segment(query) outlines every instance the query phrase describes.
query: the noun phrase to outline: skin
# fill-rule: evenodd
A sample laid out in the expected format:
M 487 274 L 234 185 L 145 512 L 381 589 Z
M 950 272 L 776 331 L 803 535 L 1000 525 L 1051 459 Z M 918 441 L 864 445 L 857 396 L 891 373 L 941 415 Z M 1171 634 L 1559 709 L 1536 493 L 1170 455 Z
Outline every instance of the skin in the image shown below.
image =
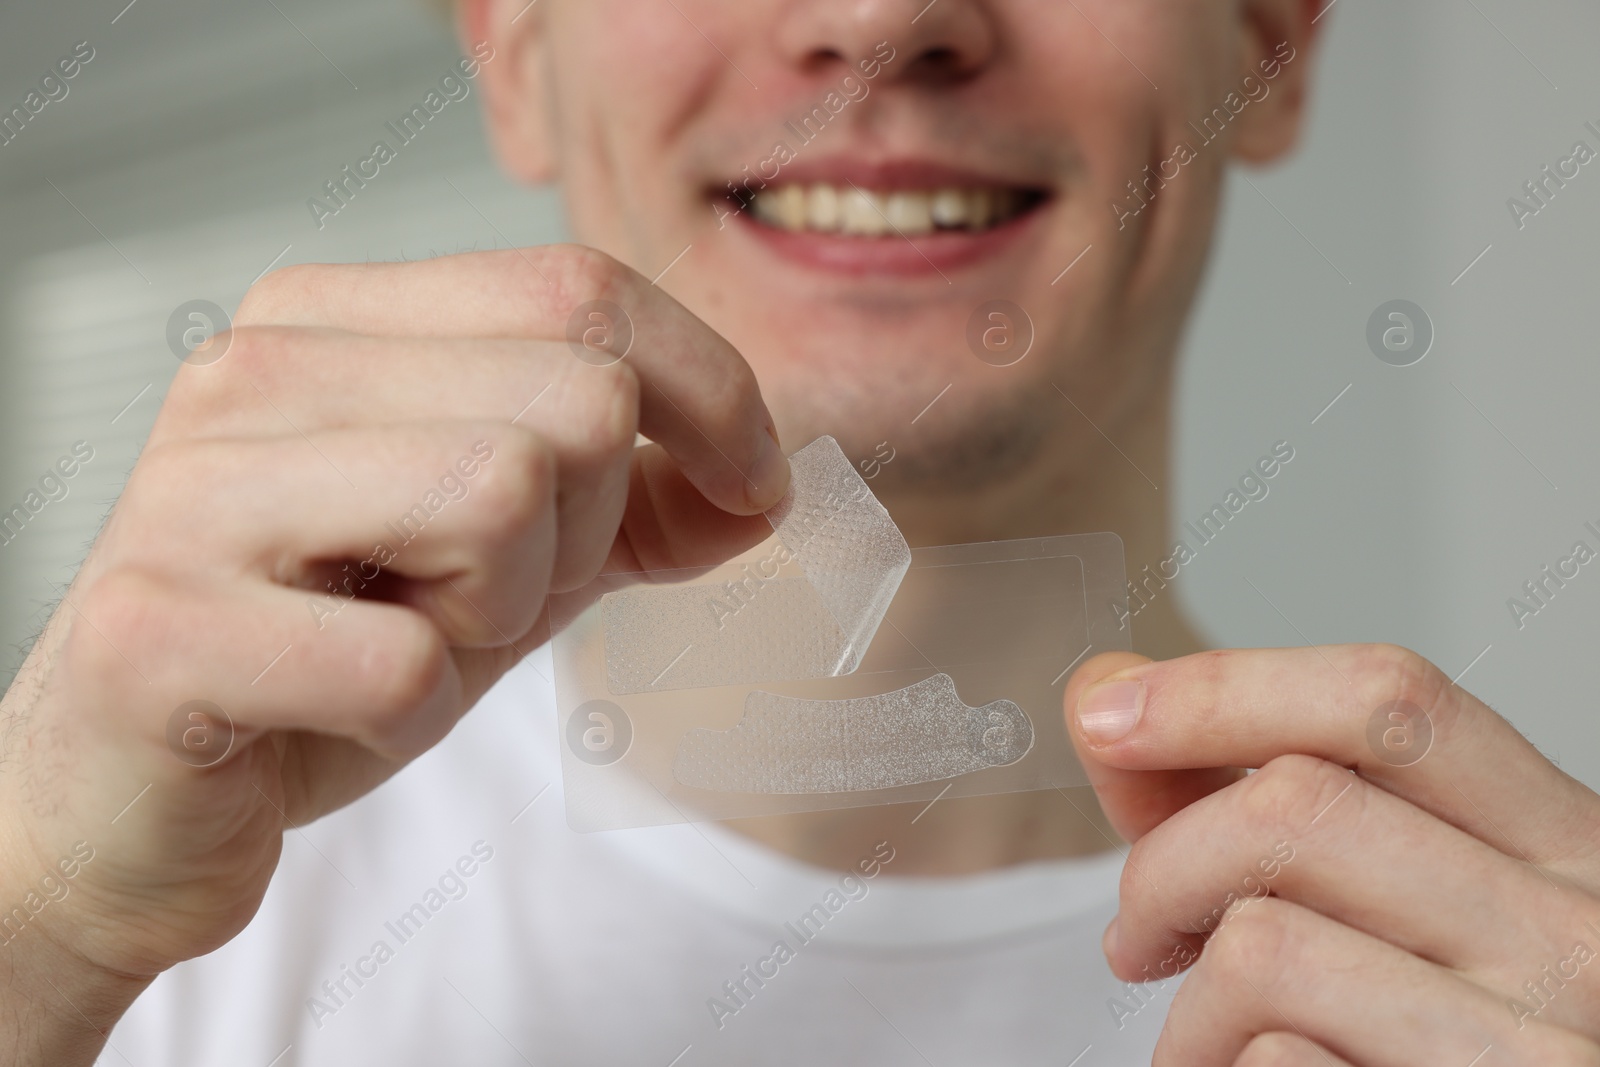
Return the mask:
M 1136 561 L 1164 555 L 1166 462 L 1173 353 L 1204 262 L 1225 164 L 1275 159 L 1293 145 L 1302 117 L 1316 7 L 1301 0 L 940 0 L 772 0 L 639 6 L 631 0 L 467 0 L 458 8 L 463 42 L 495 47 L 480 76 L 497 153 L 515 176 L 564 182 L 579 245 L 475 254 L 418 263 L 287 268 L 263 278 L 240 306 L 220 361 L 181 369 L 123 498 L 4 702 L 6 766 L 0 777 L 0 900 L 21 901 L 84 842 L 71 896 L 38 912 L 10 945 L 0 997 L 0 1038 L 14 1063 L 90 1063 L 114 1021 L 158 972 L 228 941 L 255 914 L 289 828 L 351 802 L 439 740 L 492 683 L 545 636 L 543 599 L 608 569 L 706 565 L 757 542 L 789 476 L 778 447 L 833 432 L 853 457 L 889 439 L 898 455 L 873 485 L 915 545 L 1113 528 Z M 1198 1064 L 1471 1062 L 1487 1044 L 1507 1063 L 1600 1063 L 1596 981 L 1585 971 L 1521 1024 L 1505 1003 L 1600 924 L 1599 798 L 1540 757 L 1504 721 L 1413 654 L 1385 646 L 1204 653 L 1168 599 L 1140 615 L 1141 655 L 1102 655 L 1078 668 L 1066 693 L 1067 719 L 1109 826 L 1134 844 L 1106 957 L 1130 981 L 1178 954 L 1193 970 L 1174 1003 L 1156 1062 Z M 707 190 L 765 153 L 772 132 L 881 40 L 897 55 L 815 158 L 927 156 L 1050 189 L 1052 200 L 1007 251 L 946 274 L 805 269 L 766 252 L 747 229 L 721 228 Z M 1055 798 L 1018 794 L 939 804 L 913 828 L 896 808 L 742 822 L 740 830 L 802 859 L 845 867 L 892 823 L 900 873 L 946 874 L 1093 850 L 1100 831 Z M 1105 204 L 1281 41 L 1303 56 L 1123 232 Z M 460 497 L 329 620 L 307 611 L 307 600 L 476 448 L 492 450 Z M 973 358 L 962 340 L 971 308 L 999 295 L 1025 307 L 1038 333 L 1034 353 L 1002 374 Z M 571 312 L 594 298 L 623 306 L 638 336 L 625 361 L 604 368 L 574 359 L 566 340 Z M 237 732 L 224 759 L 201 769 L 175 759 L 166 737 L 176 708 L 201 696 L 225 707 Z M 1365 739 L 1373 707 L 1408 699 L 1432 717 L 1432 749 L 1408 768 L 1383 761 Z M 1123 739 L 1105 737 L 1108 695 L 1141 710 Z M 1265 884 L 1259 858 L 1282 841 L 1294 851 Z M 1271 895 L 1236 905 L 1244 877 Z M 912 420 L 947 383 L 934 415 Z
M 987 3 L 926 3 L 828 0 L 737 7 L 711 2 L 646 7 L 616 0 L 586 4 L 459 4 L 462 41 L 493 40 L 502 56 L 481 73 L 495 147 L 504 166 L 525 182 L 562 181 L 574 229 L 583 239 L 652 275 L 671 264 L 662 284 L 733 343 L 755 369 L 784 441 L 794 447 L 829 432 L 855 457 L 887 439 L 897 456 L 871 484 L 912 545 L 937 545 L 1109 528 L 1123 536 L 1130 562 L 1167 556 L 1166 480 L 1173 353 L 1202 269 L 1228 160 L 1269 161 L 1288 151 L 1298 134 L 1313 46 L 1310 2 Z M 773 256 L 741 225 L 725 225 L 706 192 L 769 156 L 785 120 L 820 100 L 883 41 L 894 50 L 861 108 L 846 111 L 788 169 L 924 158 L 1050 189 L 1055 197 L 1026 238 L 980 268 L 895 276 L 815 271 Z M 901 873 L 958 873 L 1105 848 L 1105 827 L 1087 790 L 1074 794 L 1011 794 L 940 805 L 912 824 L 920 804 L 736 822 L 752 837 L 817 864 L 845 868 L 887 834 L 895 839 Z M 1283 42 L 1301 57 L 1282 67 L 1269 96 L 1242 112 L 1225 147 L 1210 146 L 1124 230 L 1107 207 L 1148 164 L 1185 139 L 1199 100 L 1220 101 Z M 1022 306 L 1035 324 L 1037 352 L 1003 371 L 976 360 L 964 340 L 972 309 L 998 296 Z M 1150 655 L 1175 656 L 1204 647 L 1167 599 L 1141 614 L 1135 637 Z M 719 55 L 696 28 L 714 28 Z M 1140 71 L 1161 71 L 1156 92 Z M 1080 267 L 1056 279 L 1090 245 Z M 933 412 L 917 416 L 948 385 Z
M 1075 744 L 1112 822 L 1133 845 L 1122 879 L 1120 913 L 1105 935 L 1106 956 L 1117 976 L 1143 982 L 1199 957 L 1171 1005 L 1154 1064 L 1360 1064 L 1468 1063 L 1492 1047 L 1493 1063 L 1600 1063 L 1600 984 L 1587 972 L 1600 938 L 1600 860 L 1593 845 L 1600 797 L 1556 768 L 1497 714 L 1415 653 L 1388 644 L 1321 648 L 1211 651 L 1163 662 L 1121 652 L 1094 657 L 1072 677 L 1066 698 Z M 1391 754 L 1423 735 L 1420 728 L 1375 744 L 1368 739 L 1374 710 L 1398 699 L 1422 711 L 1432 738 L 1421 756 Z M 1130 730 L 1114 740 L 1094 728 L 1104 701 L 1126 705 L 1131 694 L 1139 715 Z

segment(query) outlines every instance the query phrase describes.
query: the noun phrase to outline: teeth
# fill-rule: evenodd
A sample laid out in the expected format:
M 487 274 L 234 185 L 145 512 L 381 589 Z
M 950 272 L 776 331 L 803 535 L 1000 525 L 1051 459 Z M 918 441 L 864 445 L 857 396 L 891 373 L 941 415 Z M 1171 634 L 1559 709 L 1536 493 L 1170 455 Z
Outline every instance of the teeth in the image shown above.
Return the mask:
M 934 229 L 930 197 L 926 194 L 915 192 L 895 192 L 888 197 L 885 213 L 891 226 L 908 236 L 930 233 Z
M 808 185 L 784 184 L 756 192 L 751 208 L 755 218 L 765 225 L 789 231 L 813 231 L 863 237 L 877 237 L 899 233 L 909 236 L 925 235 L 942 229 L 980 231 L 1003 223 L 1024 210 L 1025 198 L 1016 190 L 994 188 L 955 188 L 879 191 L 817 183 Z
M 817 184 L 810 187 L 806 192 L 806 221 L 811 229 L 824 232 L 837 231 L 841 217 L 838 192 L 830 185 Z M 758 202 L 768 194 L 762 193 L 757 196 Z
M 805 192 L 799 185 L 788 185 L 777 190 L 772 198 L 777 204 L 776 219 L 780 225 L 787 229 L 796 230 L 803 228 L 807 218 L 807 197 Z
M 852 188 L 843 198 L 843 210 L 840 230 L 845 234 L 867 236 L 879 236 L 888 232 L 890 228 L 884 213 L 883 198 L 876 194 Z
M 965 224 L 967 213 L 967 196 L 962 190 L 951 188 L 939 189 L 934 196 L 932 204 L 932 218 L 937 225 L 945 227 L 959 227 Z

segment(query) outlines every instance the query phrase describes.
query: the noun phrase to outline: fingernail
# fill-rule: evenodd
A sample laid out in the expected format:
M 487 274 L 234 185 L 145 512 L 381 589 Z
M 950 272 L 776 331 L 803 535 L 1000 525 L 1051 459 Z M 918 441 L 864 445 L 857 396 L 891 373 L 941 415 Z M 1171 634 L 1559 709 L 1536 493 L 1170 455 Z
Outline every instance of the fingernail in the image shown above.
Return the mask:
M 783 452 L 775 430 L 769 425 L 761 443 L 760 450 L 745 486 L 747 499 L 752 506 L 766 508 L 780 500 L 788 488 L 790 477 L 789 463 Z
M 1144 685 L 1141 680 L 1107 682 L 1091 686 L 1079 698 L 1077 713 L 1080 728 L 1084 736 L 1092 743 L 1100 745 L 1110 744 L 1124 737 L 1133 730 L 1141 714 L 1144 695 Z
M 1108 960 L 1114 959 L 1118 945 L 1118 922 L 1120 915 L 1114 917 L 1104 932 L 1102 943 L 1103 953 Z

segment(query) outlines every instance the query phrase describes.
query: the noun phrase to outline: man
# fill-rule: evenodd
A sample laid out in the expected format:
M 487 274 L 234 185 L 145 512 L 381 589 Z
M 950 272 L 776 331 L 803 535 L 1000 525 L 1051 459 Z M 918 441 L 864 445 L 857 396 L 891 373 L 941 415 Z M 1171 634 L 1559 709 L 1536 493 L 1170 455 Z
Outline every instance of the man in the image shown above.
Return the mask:
M 289 268 L 250 291 L 216 362 L 182 370 L 114 515 L 4 703 L 10 725 L 4 786 L 5 1035 L 17 1063 L 331 1063 L 1129 1063 L 1206 1064 L 1600 1063 L 1598 797 L 1550 765 L 1495 714 L 1414 655 L 1385 645 L 1206 653 L 1167 599 L 1140 613 L 1140 654 L 1097 656 L 1072 676 L 1063 708 L 1108 826 L 1084 794 L 1032 793 L 580 837 L 562 825 L 549 691 L 539 672 L 545 594 L 579 587 L 599 571 L 713 563 L 755 543 L 789 478 L 782 451 L 831 432 L 853 458 L 892 454 L 871 483 L 914 545 L 1114 529 L 1135 561 L 1168 557 L 1164 505 L 1145 480 L 1165 470 L 1173 352 L 1203 264 L 1225 166 L 1278 158 L 1300 132 L 1317 9 L 1309 0 L 763 0 L 736 5 L 703 0 L 460 0 L 461 38 L 475 49 L 499 157 L 521 179 L 562 181 L 581 247 L 523 249 L 407 264 Z M 978 359 L 965 338 L 975 309 L 999 298 L 1023 309 L 1032 350 L 1005 368 Z M 622 309 L 635 337 L 626 359 L 605 368 L 573 357 L 568 323 L 597 299 Z M 451 498 L 403 550 L 365 568 L 382 525 L 443 485 Z M 183 732 L 217 722 L 220 707 L 234 727 L 223 760 L 184 762 Z M 832 891 L 843 902 L 778 960 L 782 928 Z M 1372 723 L 1430 743 L 1420 760 L 1368 741 Z M 1136 843 L 1124 870 L 1107 828 Z

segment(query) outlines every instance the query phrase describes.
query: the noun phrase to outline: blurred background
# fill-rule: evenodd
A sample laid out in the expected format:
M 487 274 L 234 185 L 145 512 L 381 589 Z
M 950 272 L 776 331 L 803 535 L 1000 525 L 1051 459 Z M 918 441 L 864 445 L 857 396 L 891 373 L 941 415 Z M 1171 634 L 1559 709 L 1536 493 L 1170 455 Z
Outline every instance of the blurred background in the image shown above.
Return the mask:
M 1596 306 L 1600 160 L 1583 168 L 1519 226 L 1509 205 L 1581 141 L 1600 152 L 1600 7 L 1577 0 L 1333 0 L 1308 141 L 1288 166 L 1233 176 L 1213 266 L 1185 350 L 1175 468 L 1176 524 L 1200 518 L 1281 440 L 1295 450 L 1265 499 L 1249 503 L 1169 586 L 1217 645 L 1297 645 L 1385 639 L 1418 649 L 1503 713 L 1570 773 L 1599 787 L 1600 558 L 1557 585 L 1543 577 L 1581 541 L 1600 553 L 1600 448 Z M 201 298 L 230 310 L 268 268 L 303 261 L 389 260 L 563 239 L 557 197 L 503 180 L 487 152 L 476 99 L 451 104 L 339 214 L 317 228 L 305 202 L 446 74 L 458 53 L 446 21 L 422 0 L 117 0 L 8 6 L 0 18 L 0 115 L 9 111 L 83 41 L 94 56 L 0 151 L 0 513 L 19 503 L 81 441 L 94 456 L 0 551 L 0 685 L 7 682 L 118 494 L 178 365 L 165 338 L 175 308 Z M 1405 367 L 1378 359 L 1367 338 L 1373 312 L 1396 298 L 1419 305 L 1433 326 L 1426 357 Z M 1524 593 L 1524 582 L 1544 580 L 1543 604 Z

